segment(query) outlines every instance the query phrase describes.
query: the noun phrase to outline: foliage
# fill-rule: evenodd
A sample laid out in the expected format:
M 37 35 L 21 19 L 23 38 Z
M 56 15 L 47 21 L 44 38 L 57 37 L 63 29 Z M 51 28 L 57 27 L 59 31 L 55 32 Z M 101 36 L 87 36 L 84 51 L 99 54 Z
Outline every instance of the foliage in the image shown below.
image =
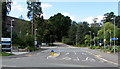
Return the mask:
M 2 52 L 0 52 L 0 56 L 9 56 L 14 55 L 14 54 Z
M 62 15 L 61 13 L 57 13 L 56 15 L 50 17 L 49 19 L 53 25 L 54 29 L 54 32 L 53 32 L 56 37 L 57 42 L 58 41 L 61 41 L 63 36 L 67 36 L 68 34 L 68 32 L 67 32 L 69 28 L 70 24 L 71 26 L 71 21 L 70 17 Z
M 106 44 L 109 44 L 110 40 L 110 30 L 111 32 L 111 38 L 113 38 L 114 36 L 114 25 L 112 23 L 108 22 L 104 24 L 103 25 L 99 31 L 98 30 L 98 35 L 100 39 L 104 39 L 104 26 L 105 28 L 105 32 L 106 36 L 105 37 L 107 41 L 106 40 Z M 116 36 L 116 37 L 120 37 L 119 36 L 118 34 L 119 34 L 119 32 L 118 31 L 119 31 L 119 28 L 115 27 L 116 31 L 116 33 L 117 33 Z
M 7 32 L 6 23 L 5 24 L 7 13 L 8 15 L 11 10 L 11 4 L 10 0 L 5 1 L 7 2 L 2 2 L 2 37 L 10 37 L 10 34 Z

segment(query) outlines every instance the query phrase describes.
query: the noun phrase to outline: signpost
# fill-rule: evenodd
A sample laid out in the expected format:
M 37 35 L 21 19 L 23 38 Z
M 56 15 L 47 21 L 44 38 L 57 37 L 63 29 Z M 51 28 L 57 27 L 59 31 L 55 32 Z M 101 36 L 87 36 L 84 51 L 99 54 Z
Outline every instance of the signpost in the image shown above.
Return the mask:
M 2 47 L 1 48 L 2 52 L 11 52 L 12 48 L 11 47 L 11 38 L 1 38 L 1 43 L 2 41 L 1 45 Z

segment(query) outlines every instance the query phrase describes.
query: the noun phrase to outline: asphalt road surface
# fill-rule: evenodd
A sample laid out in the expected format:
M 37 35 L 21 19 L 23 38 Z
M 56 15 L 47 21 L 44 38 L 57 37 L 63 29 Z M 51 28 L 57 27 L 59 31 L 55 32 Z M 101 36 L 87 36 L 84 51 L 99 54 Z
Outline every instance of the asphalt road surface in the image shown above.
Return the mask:
M 107 60 L 100 56 L 102 56 L 102 55 L 98 55 L 100 54 L 101 53 L 97 51 L 98 50 L 93 50 L 93 51 L 87 48 L 80 48 L 74 47 L 61 43 L 54 43 L 58 46 L 48 47 L 42 47 L 40 48 L 47 49 L 39 52 L 37 52 L 33 54 L 29 53 L 31 54 L 26 54 L 26 56 L 20 57 L 11 56 L 7 57 L 3 57 L 2 60 L 2 67 L 118 67 L 117 62 L 118 61 L 116 56 L 115 55 L 107 56 L 106 54 L 106 57 L 109 57 L 107 58 L 112 60 Z M 50 51 L 53 50 L 54 50 L 56 55 L 55 57 L 51 57 L 50 55 Z M 114 59 L 114 60 L 110 58 L 111 57 L 115 58 Z M 98 54 L 96 54 L 97 52 L 100 53 Z M 104 56 L 104 53 L 103 55 Z

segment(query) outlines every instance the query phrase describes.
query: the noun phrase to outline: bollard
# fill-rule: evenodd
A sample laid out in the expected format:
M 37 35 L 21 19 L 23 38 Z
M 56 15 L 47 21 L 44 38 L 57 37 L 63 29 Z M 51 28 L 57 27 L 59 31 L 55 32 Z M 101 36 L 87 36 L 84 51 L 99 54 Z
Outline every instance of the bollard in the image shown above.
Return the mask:
M 54 56 L 54 50 L 51 50 L 51 55 Z

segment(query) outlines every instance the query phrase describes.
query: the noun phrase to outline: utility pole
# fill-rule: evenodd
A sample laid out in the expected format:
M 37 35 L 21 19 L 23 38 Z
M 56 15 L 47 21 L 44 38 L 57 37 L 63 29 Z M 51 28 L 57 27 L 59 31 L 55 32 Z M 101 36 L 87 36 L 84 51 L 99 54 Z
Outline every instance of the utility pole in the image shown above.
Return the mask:
M 105 47 L 106 43 L 106 38 L 105 27 L 105 23 L 104 26 L 104 50 L 106 46 Z
M 90 48 L 92 46 L 91 41 L 91 37 L 92 39 L 91 35 L 91 31 L 89 31 L 90 33 Z
M 111 29 L 110 31 L 110 47 L 111 45 Z
M 76 46 L 78 44 L 77 41 L 77 33 L 76 36 Z
M 116 37 L 115 34 L 116 36 L 115 31 L 116 33 L 115 28 L 115 16 L 114 19 L 114 38 Z M 114 39 L 114 54 L 116 53 L 115 50 L 116 52 L 115 48 L 116 50 L 115 41 Z
M 11 54 L 12 52 L 12 31 L 14 19 L 12 19 L 11 22 Z
M 95 42 L 95 39 L 94 41 L 94 47 L 96 45 Z M 95 33 L 93 33 L 94 37 L 94 40 L 95 38 Z

